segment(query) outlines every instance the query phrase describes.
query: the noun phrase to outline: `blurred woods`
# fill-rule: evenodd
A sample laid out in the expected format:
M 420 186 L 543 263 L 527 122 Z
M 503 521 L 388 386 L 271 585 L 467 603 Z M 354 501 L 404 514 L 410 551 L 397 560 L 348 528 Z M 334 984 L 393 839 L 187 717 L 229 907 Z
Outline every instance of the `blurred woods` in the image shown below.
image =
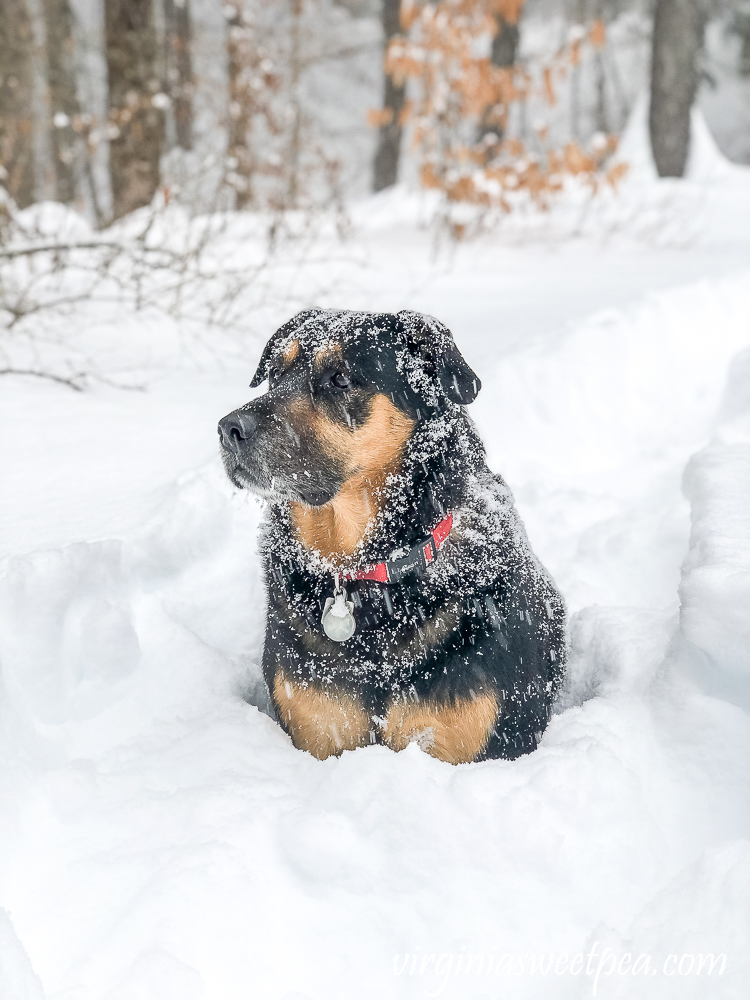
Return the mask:
M 314 232 L 323 212 L 344 232 L 347 202 L 402 182 L 436 192 L 453 237 L 463 236 L 478 219 L 497 218 L 518 208 L 545 209 L 569 183 L 591 192 L 616 185 L 626 168 L 614 156 L 620 134 L 639 99 L 646 102 L 654 163 L 661 176 L 682 177 L 689 153 L 691 109 L 698 103 L 722 152 L 737 162 L 750 163 L 750 0 L 235 0 L 0 0 L 0 325 L 8 332 L 98 294 L 166 308 L 175 315 L 228 324 L 234 302 L 265 262 L 250 267 L 223 243 L 239 212 L 251 212 L 271 251 L 283 241 Z M 0 338 L 0 372 L 19 368 L 1 360 L 7 339 Z
M 256 0 L 221 5 L 217 0 L 0 0 L 0 180 L 18 209 L 47 199 L 76 207 L 99 229 L 162 196 L 179 200 L 195 212 L 229 208 L 273 210 L 322 208 L 405 179 L 443 190 L 450 198 L 495 202 L 508 208 L 510 192 L 521 189 L 542 203 L 568 173 L 598 178 L 639 93 L 650 91 L 650 130 L 655 163 L 662 176 L 681 176 L 688 152 L 690 109 L 698 95 L 719 145 L 730 158 L 749 162 L 750 4 L 745 0 Z

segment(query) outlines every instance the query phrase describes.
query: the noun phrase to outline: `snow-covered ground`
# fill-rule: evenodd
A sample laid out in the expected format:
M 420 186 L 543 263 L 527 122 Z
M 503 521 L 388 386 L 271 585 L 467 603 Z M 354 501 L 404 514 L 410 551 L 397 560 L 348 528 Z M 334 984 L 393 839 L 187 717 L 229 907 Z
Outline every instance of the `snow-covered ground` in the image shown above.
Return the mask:
M 741 998 L 750 989 L 750 778 L 750 171 L 726 166 L 702 136 L 687 182 L 655 183 L 631 136 L 632 178 L 606 211 L 566 216 L 564 210 L 435 258 L 412 199 L 397 191 L 354 207 L 355 236 L 298 273 L 287 300 L 249 318 L 243 358 L 226 352 L 200 367 L 177 358 L 173 328 L 150 325 L 146 339 L 161 350 L 146 393 L 97 385 L 82 395 L 52 384 L 4 378 L 0 387 L 0 541 L 4 555 L 0 593 L 0 996 L 4 1000 L 330 1000 L 435 996 L 463 998 Z M 314 296 L 325 306 L 428 310 L 447 322 L 484 387 L 472 409 L 493 466 L 507 476 L 537 551 L 560 583 L 571 612 L 570 680 L 538 752 L 521 760 L 452 767 L 411 746 L 400 755 L 376 746 L 322 762 L 296 750 L 269 716 L 259 669 L 264 611 L 255 540 L 261 508 L 225 482 L 216 453 L 216 419 L 244 400 L 261 344 L 275 324 Z M 133 353 L 142 319 L 124 314 L 112 331 Z

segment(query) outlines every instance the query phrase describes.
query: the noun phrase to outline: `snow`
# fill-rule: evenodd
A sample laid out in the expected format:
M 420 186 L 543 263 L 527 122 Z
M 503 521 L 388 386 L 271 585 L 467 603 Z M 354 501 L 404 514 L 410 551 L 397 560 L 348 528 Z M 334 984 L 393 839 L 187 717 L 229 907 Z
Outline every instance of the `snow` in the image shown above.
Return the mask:
M 709 445 L 693 456 L 685 472 L 685 491 L 692 503 L 693 519 L 690 546 L 681 581 L 681 632 L 686 644 L 684 655 L 707 690 L 746 709 L 750 708 L 750 621 L 746 612 L 750 605 L 750 451 L 750 351 L 743 351 L 733 361 L 716 431 Z
M 38 979 L 34 973 L 24 949 L 15 932 L 11 921 L 6 911 L 0 909 L 0 995 L 18 1000 L 43 1000 L 43 992 Z
M 351 243 L 310 260 L 287 295 L 251 318 L 240 359 L 218 337 L 212 364 L 183 361 L 173 325 L 142 321 L 126 311 L 98 334 L 109 357 L 124 333 L 123 365 L 158 348 L 147 392 L 127 392 L 102 384 L 80 395 L 60 386 L 3 378 L 0 401 L 2 571 L 0 605 L 0 991 L 1 1000 L 216 1000 L 446 996 L 458 998 L 738 998 L 747 994 L 750 879 L 748 760 L 750 532 L 750 175 L 699 143 L 702 160 L 683 185 L 649 178 L 634 135 L 632 176 L 619 195 L 572 228 L 566 204 L 545 219 L 510 220 L 507 228 L 449 254 L 418 224 L 425 203 L 399 190 L 354 206 Z M 487 445 L 490 464 L 509 480 L 536 551 L 559 583 L 570 609 L 570 676 L 538 752 L 521 759 L 451 767 L 412 745 L 398 755 L 379 745 L 320 761 L 296 750 L 269 716 L 259 669 L 265 603 L 257 556 L 258 503 L 226 482 L 216 451 L 215 421 L 243 401 L 264 339 L 278 323 L 315 298 L 324 307 L 422 309 L 446 322 L 484 387 L 470 410 Z

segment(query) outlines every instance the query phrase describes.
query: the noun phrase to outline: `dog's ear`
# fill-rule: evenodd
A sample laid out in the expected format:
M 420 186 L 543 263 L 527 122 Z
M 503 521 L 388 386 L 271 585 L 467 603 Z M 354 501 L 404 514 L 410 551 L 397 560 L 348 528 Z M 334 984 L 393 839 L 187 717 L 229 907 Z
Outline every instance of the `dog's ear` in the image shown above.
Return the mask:
M 481 381 L 465 361 L 457 347 L 452 343 L 441 356 L 437 372 L 437 378 L 447 398 L 453 402 L 462 405 L 467 405 L 474 401 L 481 388 Z
M 318 307 L 301 311 L 280 327 L 269 339 L 264 349 L 256 371 L 250 384 L 251 389 L 257 387 L 267 378 L 271 360 L 278 350 L 281 344 L 292 335 L 311 318 L 322 312 Z
M 475 399 L 481 388 L 481 381 L 465 361 L 455 343 L 450 330 L 443 324 L 431 316 L 405 310 L 397 314 L 411 354 L 420 361 L 423 369 L 427 375 L 437 382 L 445 397 L 458 405 L 467 405 Z

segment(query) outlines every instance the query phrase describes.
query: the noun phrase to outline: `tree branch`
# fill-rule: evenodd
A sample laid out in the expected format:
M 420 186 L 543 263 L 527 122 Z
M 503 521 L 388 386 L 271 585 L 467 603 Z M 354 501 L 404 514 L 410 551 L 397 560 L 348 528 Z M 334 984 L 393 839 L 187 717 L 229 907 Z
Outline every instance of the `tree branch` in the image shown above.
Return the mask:
M 76 391 L 83 392 L 83 386 L 81 382 L 85 383 L 88 376 L 86 372 L 79 372 L 67 377 L 48 372 L 32 369 L 11 368 L 0 368 L 0 376 L 5 375 L 22 375 L 31 376 L 48 380 L 63 384 Z

